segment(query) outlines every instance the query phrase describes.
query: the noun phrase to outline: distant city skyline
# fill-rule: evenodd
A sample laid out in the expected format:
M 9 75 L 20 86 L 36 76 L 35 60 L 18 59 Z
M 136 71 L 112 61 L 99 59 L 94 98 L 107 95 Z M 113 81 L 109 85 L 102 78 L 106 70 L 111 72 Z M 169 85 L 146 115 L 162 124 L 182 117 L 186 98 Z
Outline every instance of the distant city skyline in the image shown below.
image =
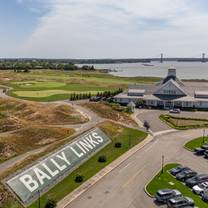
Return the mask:
M 0 5 L 0 58 L 87 58 L 159 58 L 161 53 L 164 53 L 164 57 L 201 57 L 203 52 L 208 54 L 208 29 L 206 26 L 208 19 L 208 2 L 205 0 L 120 0 L 48 0 L 1 0 Z

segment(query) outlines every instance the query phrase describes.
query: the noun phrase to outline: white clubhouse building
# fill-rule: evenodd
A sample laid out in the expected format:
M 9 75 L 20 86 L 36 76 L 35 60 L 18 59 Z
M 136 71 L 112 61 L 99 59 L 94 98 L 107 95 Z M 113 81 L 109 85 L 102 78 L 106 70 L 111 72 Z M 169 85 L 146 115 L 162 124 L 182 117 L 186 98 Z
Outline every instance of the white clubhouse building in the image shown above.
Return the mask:
M 176 69 L 172 68 L 168 70 L 168 76 L 162 80 L 159 84 L 153 85 L 147 85 L 149 84 L 144 85 L 138 84 L 130 85 L 127 91 L 117 95 L 114 97 L 114 101 L 121 104 L 128 104 L 131 102 L 137 103 L 140 102 L 144 103 L 144 105 L 148 107 L 163 108 L 189 108 L 208 109 L 208 82 L 183 82 L 177 78 L 176 73 Z

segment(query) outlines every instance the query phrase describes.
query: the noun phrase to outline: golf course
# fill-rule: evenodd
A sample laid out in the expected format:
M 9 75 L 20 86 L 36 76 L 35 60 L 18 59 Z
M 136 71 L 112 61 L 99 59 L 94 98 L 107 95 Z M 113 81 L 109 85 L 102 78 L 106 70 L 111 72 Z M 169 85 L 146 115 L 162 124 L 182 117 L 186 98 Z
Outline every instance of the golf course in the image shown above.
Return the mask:
M 129 84 L 136 83 L 154 83 L 159 81 L 159 78 L 155 78 L 147 77 L 149 78 L 141 77 L 128 78 L 126 77 L 116 77 L 112 75 L 105 73 L 97 71 L 88 72 L 78 71 L 68 71 L 70 72 L 51 70 L 34 70 L 27 73 L 22 72 L 4 71 L 0 71 L 0 85 L 9 87 L 7 94 L 11 96 L 28 100 L 45 102 L 69 99 L 70 95 L 74 93 L 83 94 L 88 94 L 95 95 L 99 92 L 109 91 L 113 91 L 117 90 L 121 88 L 125 90 Z

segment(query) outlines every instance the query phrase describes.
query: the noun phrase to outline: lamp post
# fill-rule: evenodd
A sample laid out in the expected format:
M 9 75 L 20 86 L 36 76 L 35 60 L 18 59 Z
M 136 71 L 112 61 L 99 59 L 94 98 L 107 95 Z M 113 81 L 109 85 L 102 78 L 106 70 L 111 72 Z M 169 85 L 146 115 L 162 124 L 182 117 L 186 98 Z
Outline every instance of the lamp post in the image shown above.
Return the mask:
M 131 135 L 129 133 L 129 149 L 131 146 Z
M 162 156 L 162 175 L 164 172 L 164 158 L 165 158 L 163 154 Z
M 205 129 L 203 129 L 203 145 L 205 142 Z
M 40 195 L 40 190 L 38 190 L 39 199 L 38 200 L 38 208 L 41 208 Z

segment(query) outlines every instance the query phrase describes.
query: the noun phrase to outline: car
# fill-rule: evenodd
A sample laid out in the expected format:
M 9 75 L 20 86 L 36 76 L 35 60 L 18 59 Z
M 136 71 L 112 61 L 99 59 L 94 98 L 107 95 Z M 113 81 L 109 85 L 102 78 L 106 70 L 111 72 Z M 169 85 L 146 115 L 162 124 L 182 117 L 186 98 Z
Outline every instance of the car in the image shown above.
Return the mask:
M 156 194 L 155 193 L 155 198 L 157 202 L 162 203 L 167 203 L 168 200 L 174 197 L 177 197 L 182 196 L 181 192 L 177 191 L 179 190 L 165 189 L 161 189 L 163 190 L 158 190 Z
M 203 149 L 208 150 L 208 144 L 205 144 L 200 147 Z
M 194 171 L 190 169 L 188 170 L 186 170 L 181 172 L 176 175 L 176 179 L 182 181 L 184 181 L 188 179 L 189 178 L 191 178 L 197 175 L 197 172 Z
M 171 169 L 170 172 L 171 174 L 175 176 L 177 174 L 183 171 L 190 169 L 191 168 L 180 166 L 182 165 L 180 165 L 176 167 Z
M 198 155 L 204 155 L 205 151 L 206 150 L 200 147 L 199 148 L 195 148 L 194 151 L 195 154 Z
M 91 102 L 97 102 L 101 100 L 102 98 L 103 97 L 95 96 L 93 97 L 92 97 L 88 100 Z
M 192 191 L 193 189 L 193 192 L 199 195 L 201 195 L 204 191 L 208 189 L 208 182 L 205 182 L 201 183 L 197 185 L 193 186 Z
M 208 159 L 208 151 L 207 149 L 204 153 L 204 157 Z
M 177 108 L 178 109 L 174 108 L 172 109 L 171 110 L 170 108 L 169 113 L 173 113 L 178 114 L 182 111 L 181 110 Z
M 190 207 L 194 207 L 195 203 L 194 203 L 193 199 L 192 199 L 188 197 L 175 197 L 177 198 L 173 198 L 169 199 L 168 203 L 167 204 L 169 208 L 180 208 L 184 207 L 183 208 L 188 206 Z
M 192 188 L 194 186 L 204 182 L 208 181 L 208 175 L 206 174 L 199 174 L 201 175 L 197 175 L 193 177 L 186 180 L 185 183 L 188 187 Z
M 207 190 L 203 192 L 202 195 L 202 200 L 206 202 L 208 202 L 208 190 Z

